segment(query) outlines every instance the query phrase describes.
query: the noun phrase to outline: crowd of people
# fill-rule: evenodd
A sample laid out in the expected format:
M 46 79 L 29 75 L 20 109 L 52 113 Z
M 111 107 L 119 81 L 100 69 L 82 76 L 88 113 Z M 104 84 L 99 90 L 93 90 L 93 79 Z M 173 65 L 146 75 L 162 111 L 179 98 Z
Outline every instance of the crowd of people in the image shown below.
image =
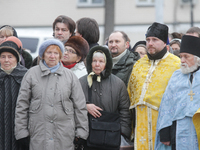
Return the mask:
M 33 59 L 30 53 L 26 51 L 18 37 L 17 32 L 11 25 L 5 25 L 0 28 L 0 139 L 0 150 L 7 150 L 117 150 L 125 148 L 131 150 L 200 150 L 200 132 L 199 128 L 200 120 L 200 70 L 200 28 L 196 27 L 189 28 L 185 34 L 174 32 L 170 34 L 167 25 L 155 22 L 151 24 L 144 35 L 144 39 L 137 41 L 133 47 L 130 46 L 130 40 L 127 34 L 123 31 L 113 31 L 105 41 L 105 45 L 98 45 L 100 33 L 98 24 L 94 18 L 81 18 L 76 22 L 68 16 L 60 15 L 53 22 L 53 38 L 45 40 L 40 46 L 38 57 Z M 116 140 L 119 134 L 121 140 Z M 113 120 L 115 117 L 120 119 Z M 114 135 L 116 138 L 110 138 Z

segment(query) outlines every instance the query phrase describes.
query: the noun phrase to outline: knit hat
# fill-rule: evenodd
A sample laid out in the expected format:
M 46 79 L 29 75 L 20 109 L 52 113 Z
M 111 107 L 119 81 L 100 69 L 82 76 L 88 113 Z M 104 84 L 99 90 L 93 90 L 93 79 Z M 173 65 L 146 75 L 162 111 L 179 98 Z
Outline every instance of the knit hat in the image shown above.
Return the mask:
M 137 46 L 138 48 L 138 45 L 142 45 L 146 46 L 146 41 L 139 41 L 137 42 L 136 42 L 132 49 L 131 50 L 131 51 L 135 51 L 136 49 Z
M 79 61 L 83 61 L 87 55 L 89 51 L 89 46 L 87 41 L 83 38 L 79 36 L 72 36 L 72 38 L 71 36 L 65 44 L 65 46 L 69 46 L 71 47 L 76 51 L 78 56 L 81 56 L 81 60 Z
M 45 40 L 40 46 L 39 51 L 39 56 L 42 58 L 43 55 L 48 46 L 53 45 L 57 45 L 60 49 L 63 54 L 64 52 L 64 46 L 62 42 L 57 39 L 47 39 L 49 40 Z
M 16 45 L 17 43 L 18 49 L 17 49 L 20 55 L 22 53 L 22 49 L 23 47 L 22 43 L 18 38 L 14 36 L 11 36 L 7 38 L 6 37 L 5 41 L 11 41 L 15 43 Z
M 200 38 L 193 36 L 188 35 L 184 35 L 181 40 L 181 41 L 180 53 L 187 53 L 200 57 Z
M 7 26 L 12 28 L 13 32 L 13 36 L 17 37 L 18 38 L 17 32 L 16 31 L 12 26 L 8 25 L 4 25 L 0 27 L 0 29 L 1 29 Z
M 19 61 L 20 63 L 20 55 L 18 51 L 19 47 L 18 46 L 15 42 L 11 41 L 7 41 L 3 42 L 0 46 L 0 56 L 2 52 L 9 52 L 13 54 L 16 58 L 18 63 Z
M 146 35 L 146 37 L 156 37 L 163 41 L 165 43 L 167 43 L 168 37 L 168 26 L 164 25 L 166 24 L 162 24 L 155 22 L 148 28 Z

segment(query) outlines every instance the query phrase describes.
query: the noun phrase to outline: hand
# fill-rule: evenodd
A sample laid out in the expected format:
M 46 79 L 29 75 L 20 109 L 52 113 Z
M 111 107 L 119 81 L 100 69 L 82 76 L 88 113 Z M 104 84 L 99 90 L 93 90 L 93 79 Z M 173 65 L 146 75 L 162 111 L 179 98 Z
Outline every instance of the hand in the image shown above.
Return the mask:
M 75 149 L 78 150 L 82 150 L 86 144 L 86 140 L 85 140 L 81 138 L 75 137 L 74 141 Z
M 23 138 L 16 141 L 18 142 L 20 147 L 21 147 L 21 149 L 25 150 L 29 150 L 30 139 L 29 135 L 28 137 Z
M 169 146 L 170 146 L 170 141 L 166 142 L 162 142 L 164 145 Z
M 101 113 L 98 111 L 101 110 L 101 111 L 103 110 L 99 107 L 93 104 L 87 104 L 87 109 L 90 114 L 96 118 L 101 116 Z

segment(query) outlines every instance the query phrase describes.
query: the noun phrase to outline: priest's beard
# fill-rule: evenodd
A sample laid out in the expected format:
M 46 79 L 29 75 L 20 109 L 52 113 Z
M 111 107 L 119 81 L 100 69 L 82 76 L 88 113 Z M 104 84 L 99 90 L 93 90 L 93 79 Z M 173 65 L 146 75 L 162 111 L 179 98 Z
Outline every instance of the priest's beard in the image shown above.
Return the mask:
M 181 63 L 181 71 L 183 74 L 187 74 L 192 72 L 196 70 L 198 67 L 198 63 L 196 63 L 192 66 L 190 67 L 189 68 L 187 63 Z

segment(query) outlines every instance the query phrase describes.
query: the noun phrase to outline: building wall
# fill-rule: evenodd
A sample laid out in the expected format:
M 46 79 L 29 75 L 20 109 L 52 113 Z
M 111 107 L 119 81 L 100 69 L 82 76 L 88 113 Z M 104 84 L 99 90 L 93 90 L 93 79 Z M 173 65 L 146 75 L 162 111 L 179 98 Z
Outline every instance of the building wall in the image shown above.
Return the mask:
M 13 26 L 16 28 L 27 28 L 46 27 L 50 28 L 54 20 L 57 16 L 62 14 L 71 17 L 75 21 L 83 17 L 90 17 L 96 19 L 100 27 L 101 35 L 99 44 L 103 44 L 104 40 L 103 38 L 104 26 L 104 18 L 105 12 L 103 7 L 93 7 L 95 8 L 87 7 L 77 7 L 77 0 L 13 0 L 0 0 L 0 12 L 1 16 L 0 25 L 8 24 Z M 115 0 L 115 30 L 122 30 L 126 32 L 129 36 L 131 40 L 131 45 L 132 45 L 139 40 L 145 40 L 145 33 L 147 29 L 156 19 L 155 14 L 155 7 L 151 6 L 142 7 L 137 5 L 137 0 Z M 173 32 L 175 31 L 184 33 L 190 26 L 190 5 L 181 5 L 180 2 L 182 0 L 164 0 L 163 11 L 163 18 L 164 22 L 169 26 L 169 32 Z M 200 14 L 199 16 L 200 9 L 200 5 L 198 1 L 194 8 L 194 25 L 199 27 L 200 21 Z

